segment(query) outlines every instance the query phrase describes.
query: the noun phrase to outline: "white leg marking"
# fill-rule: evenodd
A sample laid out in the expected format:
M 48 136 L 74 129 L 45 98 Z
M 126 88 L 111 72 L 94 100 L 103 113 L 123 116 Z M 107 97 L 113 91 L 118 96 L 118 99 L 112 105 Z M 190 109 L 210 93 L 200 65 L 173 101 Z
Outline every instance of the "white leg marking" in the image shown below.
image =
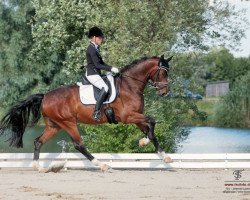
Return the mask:
M 172 163 L 173 161 L 163 150 L 162 152 L 158 152 L 158 155 L 159 153 L 162 157 L 164 162 L 167 163 Z
M 146 145 L 150 142 L 150 139 L 147 137 L 146 139 L 145 137 L 139 140 L 139 146 L 142 147 Z
M 95 166 L 99 166 L 102 172 L 104 172 L 108 171 L 111 167 L 110 166 L 106 164 L 101 162 L 95 158 L 91 161 Z
M 95 158 L 91 161 L 95 166 L 100 166 L 100 161 Z
M 39 161 L 38 160 L 34 160 L 32 163 L 32 166 L 34 170 L 39 170 L 40 166 L 39 165 Z

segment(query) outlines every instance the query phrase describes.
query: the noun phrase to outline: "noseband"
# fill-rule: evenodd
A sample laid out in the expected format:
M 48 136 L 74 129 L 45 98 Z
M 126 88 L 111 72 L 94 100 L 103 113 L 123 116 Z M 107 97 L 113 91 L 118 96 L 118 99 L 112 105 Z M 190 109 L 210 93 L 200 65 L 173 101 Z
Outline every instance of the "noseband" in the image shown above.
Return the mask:
M 157 81 L 158 78 L 159 80 L 159 75 L 161 70 L 165 70 L 167 75 L 168 75 L 168 71 L 167 67 L 163 66 L 164 65 L 159 65 L 157 71 L 154 73 L 153 77 L 153 81 L 152 85 L 156 90 L 160 90 L 168 86 L 168 83 L 162 82 Z

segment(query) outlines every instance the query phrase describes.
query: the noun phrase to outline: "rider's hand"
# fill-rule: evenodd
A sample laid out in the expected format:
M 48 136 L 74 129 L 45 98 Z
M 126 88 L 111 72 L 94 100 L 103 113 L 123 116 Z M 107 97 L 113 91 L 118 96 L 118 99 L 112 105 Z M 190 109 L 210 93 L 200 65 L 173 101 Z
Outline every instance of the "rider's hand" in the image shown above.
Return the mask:
M 111 70 L 113 73 L 119 73 L 119 69 L 115 67 L 112 67 Z

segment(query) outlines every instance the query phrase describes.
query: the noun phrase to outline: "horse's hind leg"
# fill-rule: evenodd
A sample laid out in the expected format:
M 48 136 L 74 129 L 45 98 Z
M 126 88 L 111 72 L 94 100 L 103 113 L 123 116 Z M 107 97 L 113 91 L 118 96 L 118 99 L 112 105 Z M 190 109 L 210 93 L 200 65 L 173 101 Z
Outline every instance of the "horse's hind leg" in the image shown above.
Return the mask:
M 101 169 L 101 171 L 107 171 L 110 167 L 106 164 L 102 163 L 95 158 L 93 156 L 86 148 L 81 137 L 77 127 L 76 122 L 66 122 L 64 123 L 60 123 L 60 126 L 68 132 L 72 139 L 75 149 L 82 153 L 83 155 L 95 165 L 100 167 Z
M 46 117 L 45 122 L 46 125 L 42 135 L 35 139 L 34 144 L 35 148 L 34 151 L 34 155 L 33 160 L 34 158 L 33 166 L 34 168 L 39 170 L 40 168 L 38 161 L 39 160 L 40 150 L 43 144 L 44 144 L 56 134 L 61 128 L 56 124 L 49 119 L 47 118 Z

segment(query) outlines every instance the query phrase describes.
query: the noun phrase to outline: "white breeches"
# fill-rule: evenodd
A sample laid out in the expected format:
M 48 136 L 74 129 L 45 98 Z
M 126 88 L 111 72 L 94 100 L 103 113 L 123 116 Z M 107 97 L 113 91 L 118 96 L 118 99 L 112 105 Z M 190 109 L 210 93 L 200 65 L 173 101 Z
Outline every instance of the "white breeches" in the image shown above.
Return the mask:
M 86 73 L 86 78 L 88 79 L 90 83 L 101 90 L 103 87 L 106 93 L 107 91 L 108 93 L 108 87 L 104 81 L 101 77 L 100 75 L 93 75 L 87 76 L 87 75 Z

